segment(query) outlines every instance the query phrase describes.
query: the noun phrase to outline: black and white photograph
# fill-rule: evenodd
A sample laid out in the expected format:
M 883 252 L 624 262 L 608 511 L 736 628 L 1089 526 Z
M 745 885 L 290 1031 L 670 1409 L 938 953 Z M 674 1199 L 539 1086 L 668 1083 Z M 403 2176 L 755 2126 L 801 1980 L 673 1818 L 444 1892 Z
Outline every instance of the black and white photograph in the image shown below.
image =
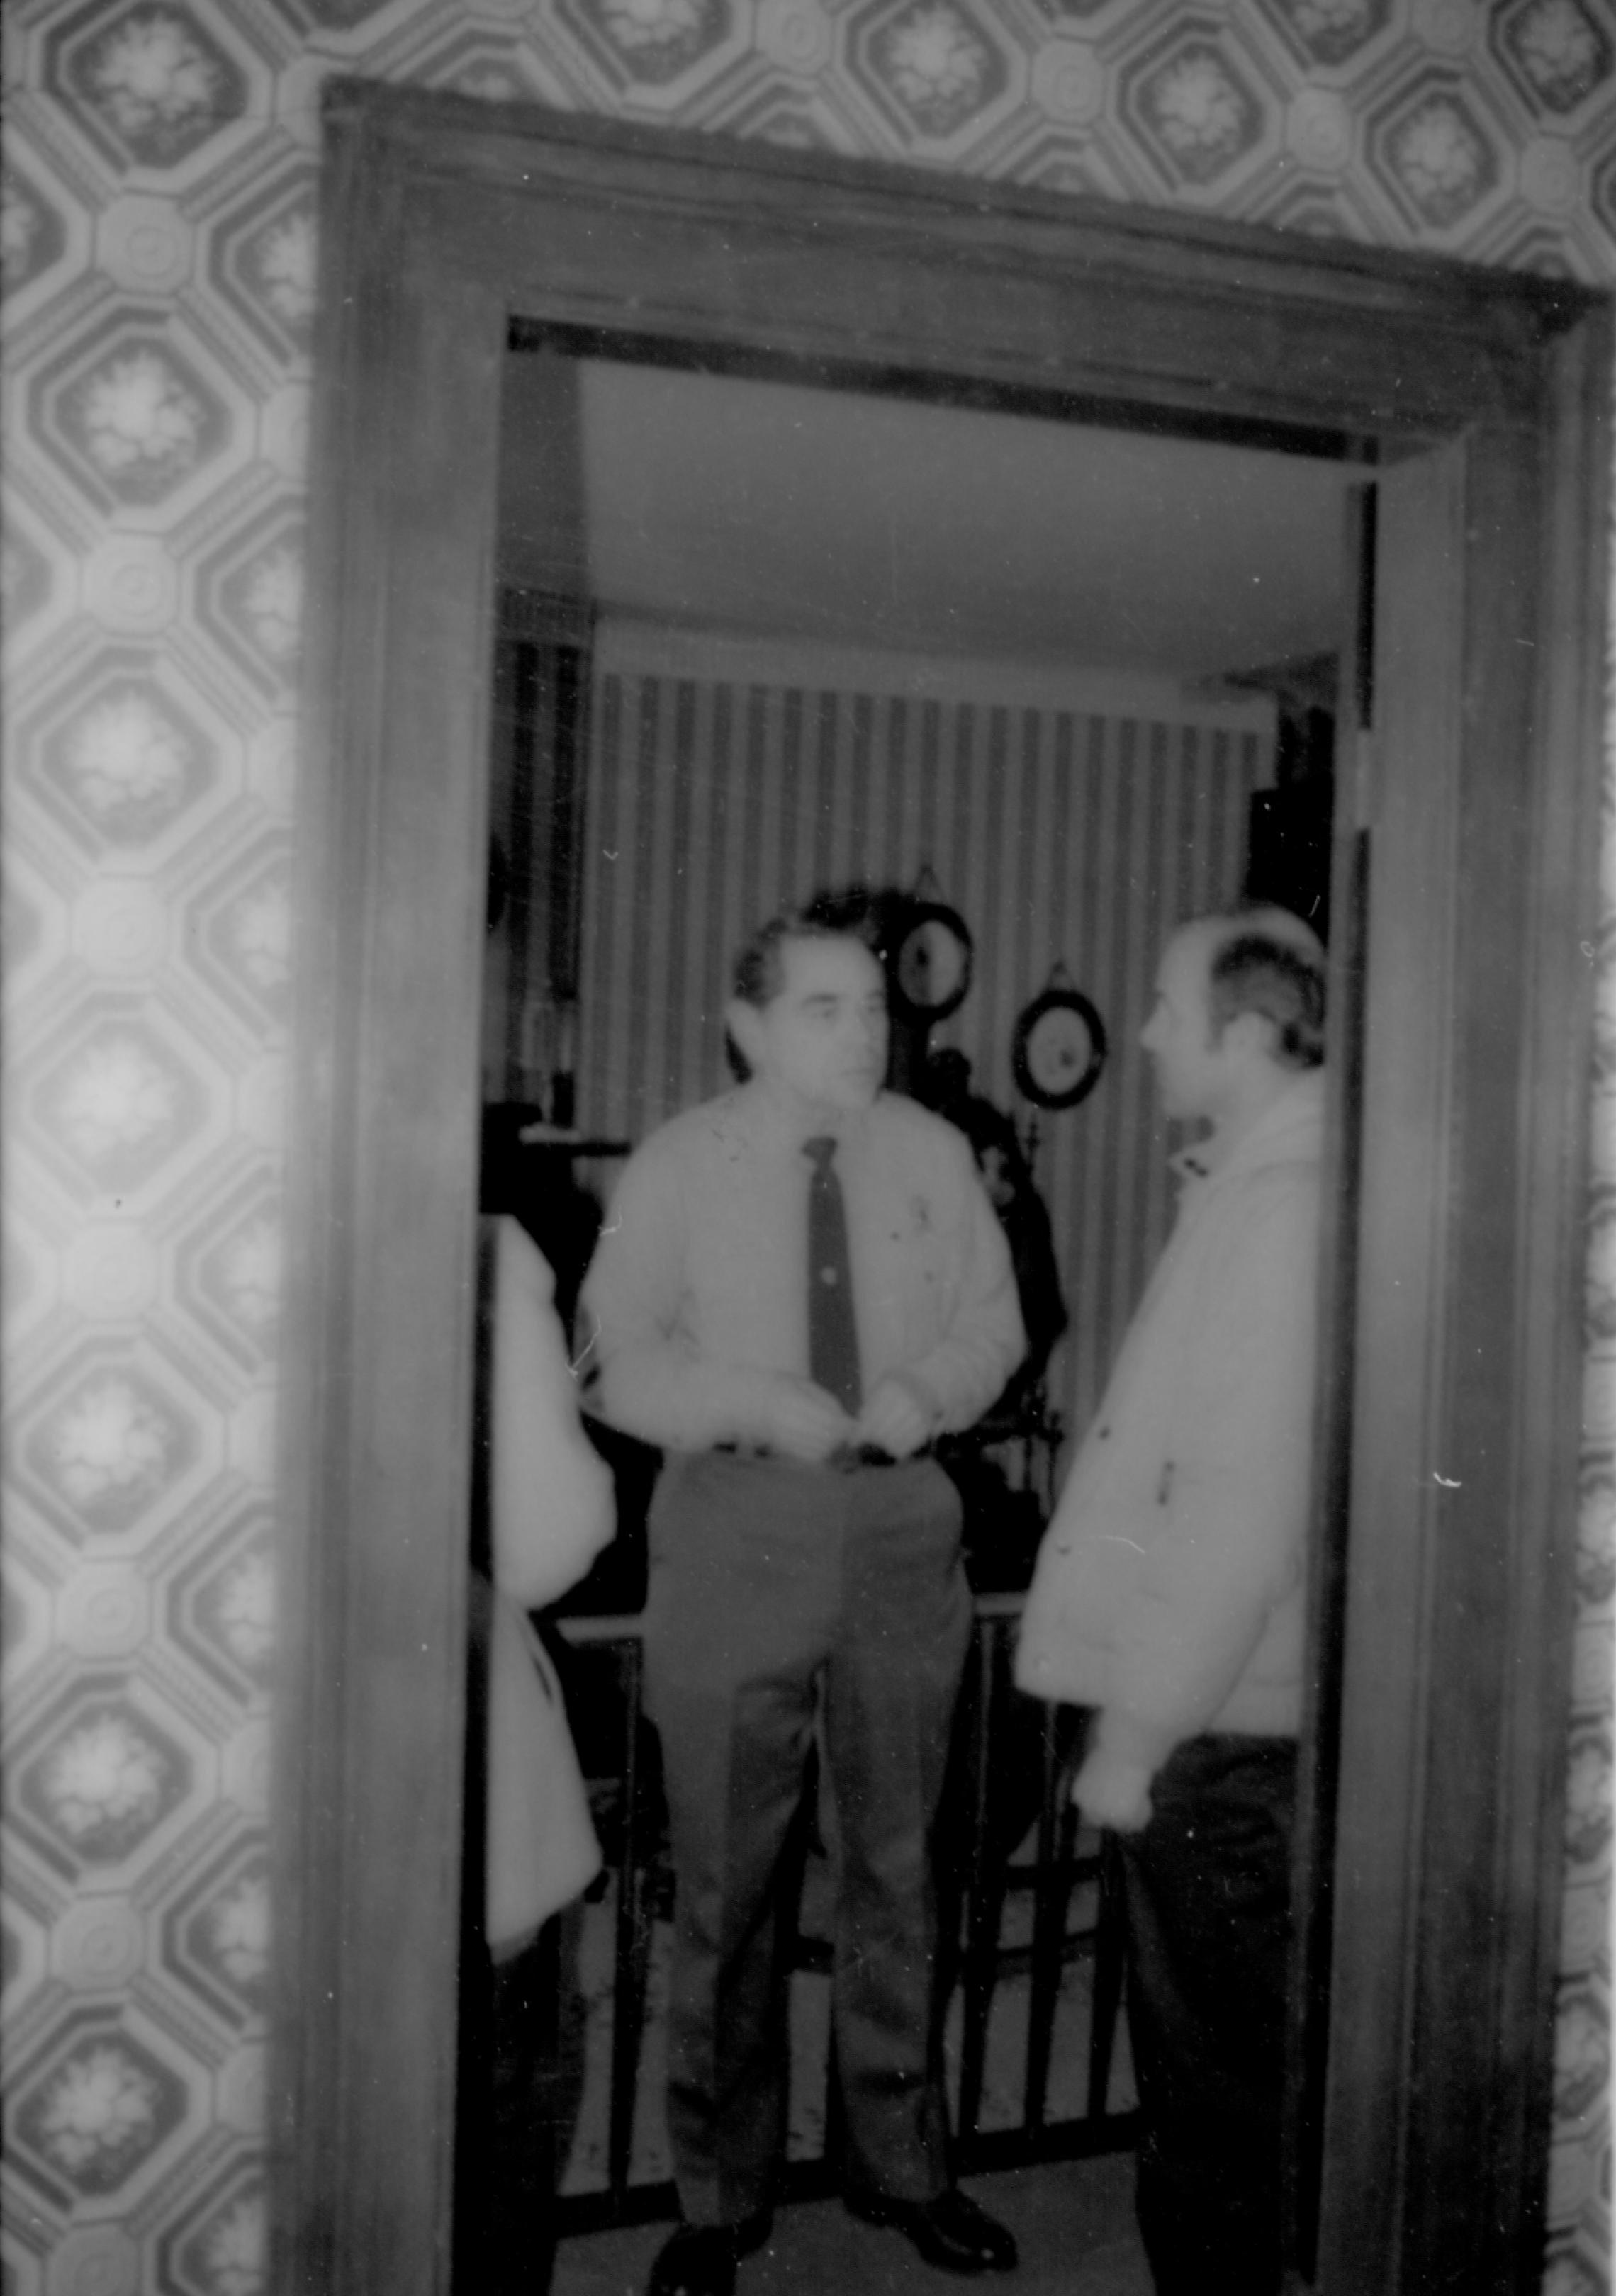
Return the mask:
M 5 1460 L 3 2275 L 16 2296 L 1609 2296 L 1612 1620 L 1616 1592 L 1615 13 L 1585 0 L 16 0 L 4 26 Z

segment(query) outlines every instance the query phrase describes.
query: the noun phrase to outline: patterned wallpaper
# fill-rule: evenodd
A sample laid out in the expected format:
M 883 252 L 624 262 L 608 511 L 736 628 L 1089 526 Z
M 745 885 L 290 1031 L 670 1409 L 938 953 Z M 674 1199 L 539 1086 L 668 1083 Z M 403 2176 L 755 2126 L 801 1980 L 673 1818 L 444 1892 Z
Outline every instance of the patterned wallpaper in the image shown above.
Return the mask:
M 1601 0 L 10 0 L 4 12 L 5 725 L 6 1360 L 5 2251 L 9 2289 L 53 2296 L 253 2296 L 265 2286 L 261 2152 L 267 1710 L 276 1522 L 273 1475 L 289 840 L 296 817 L 298 667 L 319 84 L 334 70 L 778 139 L 1510 266 L 1616 279 L 1616 12 Z M 1582 2296 L 1607 2286 L 1611 1673 L 1616 1447 L 1616 824 L 1609 808 L 1588 1304 L 1589 1383 L 1547 2296 Z

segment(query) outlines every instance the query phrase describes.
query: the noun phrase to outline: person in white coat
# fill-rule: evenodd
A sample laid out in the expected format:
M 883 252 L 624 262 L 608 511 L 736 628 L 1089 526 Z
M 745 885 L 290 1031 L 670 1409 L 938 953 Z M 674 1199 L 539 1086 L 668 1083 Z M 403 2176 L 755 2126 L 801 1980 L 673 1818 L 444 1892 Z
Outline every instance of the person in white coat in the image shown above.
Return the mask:
M 1023 1691 L 1087 1711 L 1084 1753 L 1071 1792 L 1087 1819 L 1120 1837 L 1129 1950 L 1129 2021 L 1143 2121 L 1136 2207 L 1159 2296 L 1220 2290 L 1269 2296 L 1280 2287 L 1280 2120 L 1291 1923 L 1289 1871 L 1302 1689 L 1305 1549 L 1310 1503 L 1324 1110 L 1324 957 L 1316 936 L 1286 911 L 1267 910 L 1191 922 L 1168 944 L 1144 1037 L 1167 1116 L 1208 1122 L 1210 1134 L 1175 1160 L 1183 1185 L 1177 1218 L 1046 1531 L 1022 1620 L 1015 1676 Z
M 532 1620 L 583 1576 L 616 1529 L 612 1477 L 585 1433 L 549 1264 L 513 1217 L 484 1219 L 479 1257 L 481 1420 L 471 1603 L 472 1711 L 483 1729 L 483 1792 L 468 1818 L 483 1834 L 465 1945 L 455 2279 L 488 2296 L 531 2296 L 548 2286 L 560 2152 L 575 2103 L 576 2068 L 562 2039 L 577 1999 L 569 1908 L 602 1864 L 560 1681 Z

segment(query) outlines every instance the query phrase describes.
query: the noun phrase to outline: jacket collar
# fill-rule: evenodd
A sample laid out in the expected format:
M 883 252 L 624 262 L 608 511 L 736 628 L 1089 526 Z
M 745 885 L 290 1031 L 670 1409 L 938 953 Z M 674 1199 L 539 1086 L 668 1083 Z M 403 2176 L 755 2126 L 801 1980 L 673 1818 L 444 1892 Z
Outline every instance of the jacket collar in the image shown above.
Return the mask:
M 1185 1184 L 1217 1184 L 1259 1168 L 1281 1163 L 1319 1160 L 1323 1153 L 1325 1118 L 1325 1077 L 1322 1069 L 1302 1072 L 1264 1112 L 1254 1126 L 1232 1146 L 1222 1150 L 1216 1132 L 1170 1158 L 1169 1168 Z

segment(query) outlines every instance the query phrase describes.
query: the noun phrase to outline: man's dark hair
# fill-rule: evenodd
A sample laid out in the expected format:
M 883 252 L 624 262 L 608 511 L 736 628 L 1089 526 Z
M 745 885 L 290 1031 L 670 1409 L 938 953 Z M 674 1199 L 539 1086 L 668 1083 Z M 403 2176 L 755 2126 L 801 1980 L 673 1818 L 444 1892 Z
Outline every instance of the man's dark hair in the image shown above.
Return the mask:
M 877 901 L 866 887 L 856 886 L 842 890 L 820 892 L 805 905 L 782 912 L 757 929 L 741 949 L 734 966 L 734 994 L 738 1000 L 762 1009 L 780 993 L 783 980 L 783 945 L 789 940 L 850 939 L 860 942 L 880 959 L 882 952 L 882 932 Z
M 781 912 L 756 929 L 740 950 L 734 969 L 734 995 L 737 1000 L 762 1010 L 779 994 L 783 984 L 783 946 L 790 940 L 853 939 L 864 945 L 881 963 L 883 941 L 879 902 L 866 887 L 856 886 L 841 890 L 818 892 L 807 904 Z M 742 1083 L 751 1075 L 751 1065 L 728 1029 L 725 1032 L 725 1054 L 733 1074 Z
M 1208 967 L 1208 1000 L 1214 1042 L 1230 1022 L 1244 1013 L 1256 1013 L 1274 1023 L 1273 1055 L 1280 1066 L 1302 1070 L 1320 1066 L 1325 1057 L 1325 976 L 1322 967 L 1306 952 L 1259 929 L 1236 931 L 1213 950 Z

